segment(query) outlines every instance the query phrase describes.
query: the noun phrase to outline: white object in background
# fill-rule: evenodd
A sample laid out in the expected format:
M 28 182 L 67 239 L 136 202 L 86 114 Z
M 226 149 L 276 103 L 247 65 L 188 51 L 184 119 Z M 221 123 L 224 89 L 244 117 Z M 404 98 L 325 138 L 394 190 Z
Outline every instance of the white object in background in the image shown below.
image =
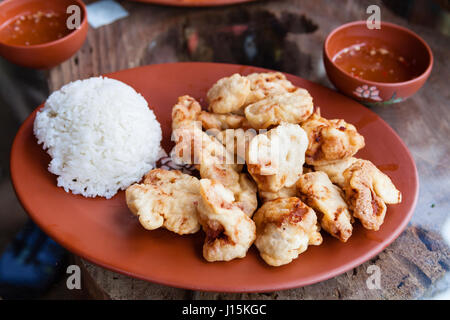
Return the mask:
M 448 217 L 444 223 L 444 224 L 442 228 L 442 235 L 444 239 L 450 247 L 450 217 Z
M 106 25 L 123 18 L 129 15 L 127 11 L 118 3 L 113 0 L 102 0 L 97 2 L 92 3 L 86 6 L 87 10 L 89 24 L 94 28 L 97 28 Z

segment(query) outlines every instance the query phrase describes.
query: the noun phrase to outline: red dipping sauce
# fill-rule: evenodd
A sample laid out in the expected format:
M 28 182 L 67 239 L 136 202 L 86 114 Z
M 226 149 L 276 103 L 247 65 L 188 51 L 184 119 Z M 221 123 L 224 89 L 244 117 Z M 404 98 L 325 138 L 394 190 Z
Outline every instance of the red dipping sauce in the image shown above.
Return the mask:
M 39 11 L 32 13 L 27 13 L 19 16 L 11 20 L 0 27 L 0 42 L 11 45 L 17 45 L 28 46 L 41 44 L 54 41 L 62 38 L 70 34 L 73 30 L 68 29 L 66 25 L 66 14 L 58 13 L 50 11 L 46 12 Z
M 416 60 L 410 61 L 378 39 L 364 39 L 339 51 L 332 59 L 335 64 L 352 76 L 375 82 L 392 83 L 408 81 L 421 75 L 416 64 Z

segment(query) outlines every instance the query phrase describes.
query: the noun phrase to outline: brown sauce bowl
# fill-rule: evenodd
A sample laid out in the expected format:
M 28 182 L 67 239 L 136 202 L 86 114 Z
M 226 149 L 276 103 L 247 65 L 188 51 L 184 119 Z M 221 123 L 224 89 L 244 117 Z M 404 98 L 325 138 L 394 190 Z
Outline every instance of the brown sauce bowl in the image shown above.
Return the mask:
M 381 29 L 368 29 L 365 21 L 357 21 L 342 25 L 331 32 L 326 39 L 323 48 L 323 56 L 325 68 L 328 76 L 330 80 L 337 89 L 346 95 L 362 102 L 370 106 L 377 105 L 388 105 L 403 101 L 418 91 L 425 83 L 431 72 L 433 64 L 433 56 L 430 48 L 423 39 L 413 32 L 405 28 L 391 23 L 381 22 Z M 356 77 L 345 71 L 333 61 L 333 57 L 342 50 L 354 44 L 354 40 L 358 38 L 365 39 L 380 39 L 393 50 L 403 56 L 407 59 L 416 61 L 415 68 L 419 76 L 403 82 L 388 83 L 384 82 L 375 82 Z
M 81 47 L 86 39 L 88 28 L 86 7 L 81 0 L 7 0 L 0 3 L 0 28 L 13 19 L 21 15 L 41 11 L 50 11 L 65 14 L 68 6 L 73 5 L 79 6 L 81 10 L 81 21 L 80 28 L 74 30 L 67 35 L 57 40 L 40 44 L 32 45 L 19 45 L 7 44 L 0 41 L 0 56 L 18 65 L 39 69 L 45 69 L 53 67 L 68 59 L 76 53 Z

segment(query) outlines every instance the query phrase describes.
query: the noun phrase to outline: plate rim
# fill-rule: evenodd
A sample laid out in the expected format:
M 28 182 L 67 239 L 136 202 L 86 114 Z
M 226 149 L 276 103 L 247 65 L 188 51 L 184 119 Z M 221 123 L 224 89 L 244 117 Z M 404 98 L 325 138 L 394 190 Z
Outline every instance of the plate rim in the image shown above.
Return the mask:
M 31 113 L 21 125 L 14 138 L 11 149 L 10 156 L 10 176 L 15 195 L 29 217 L 49 236 L 69 251 L 90 262 L 103 268 L 134 278 L 157 284 L 188 290 L 211 292 L 236 293 L 257 293 L 270 292 L 298 288 L 321 282 L 333 278 L 346 272 L 366 262 L 383 251 L 386 248 L 405 230 L 413 215 L 417 204 L 419 192 L 419 177 L 415 160 L 406 144 L 396 132 L 386 121 L 373 111 L 358 102 L 351 99 L 337 91 L 306 79 L 286 72 L 281 72 L 287 75 L 302 80 L 335 92 L 345 98 L 353 101 L 358 104 L 372 114 L 377 116 L 377 120 L 382 122 L 392 135 L 396 136 L 401 145 L 412 163 L 414 169 L 411 173 L 414 181 L 413 199 L 409 208 L 401 222 L 395 228 L 391 233 L 371 250 L 344 264 L 318 274 L 297 280 L 285 280 L 269 286 L 265 285 L 252 285 L 249 287 L 244 284 L 240 287 L 230 287 L 223 285 L 219 289 L 217 285 L 209 285 L 208 283 L 200 285 L 193 284 L 191 280 L 189 283 L 162 279 L 158 279 L 158 277 L 145 275 L 125 270 L 102 261 L 96 257 L 91 256 L 86 252 L 78 249 L 65 240 L 62 240 L 55 236 L 56 232 L 40 223 L 37 217 L 39 214 L 27 204 L 22 195 L 18 191 L 16 186 L 17 182 L 14 168 L 15 164 L 13 158 L 19 144 L 18 139 L 23 133 L 34 121 L 35 116 L 39 109 L 43 107 L 44 102 L 36 108 Z M 254 68 L 259 70 L 278 71 L 265 68 L 252 66 L 228 63 L 200 62 L 173 62 L 140 66 L 99 75 L 103 77 L 114 77 L 114 75 L 126 71 L 132 71 L 138 69 L 151 68 L 156 66 L 163 67 L 167 65 L 194 64 L 215 65 L 225 65 L 243 68 Z

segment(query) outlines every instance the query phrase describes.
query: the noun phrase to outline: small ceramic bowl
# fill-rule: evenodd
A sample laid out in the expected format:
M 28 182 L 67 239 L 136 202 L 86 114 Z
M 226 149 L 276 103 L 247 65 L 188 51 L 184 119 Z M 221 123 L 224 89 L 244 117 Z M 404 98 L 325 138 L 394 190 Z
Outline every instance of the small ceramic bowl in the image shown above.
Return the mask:
M 429 76 L 433 65 L 433 56 L 430 48 L 423 39 L 413 32 L 407 29 L 391 23 L 381 22 L 381 29 L 368 29 L 365 21 L 357 21 L 340 26 L 329 34 L 324 43 L 323 55 L 326 72 L 330 80 L 336 88 L 345 94 L 368 105 L 386 105 L 400 102 L 411 96 L 421 88 Z M 378 40 L 382 41 L 394 51 L 399 53 L 410 61 L 414 61 L 415 72 L 418 76 L 402 82 L 375 82 L 356 77 L 347 72 L 333 61 L 333 57 L 344 49 L 355 44 L 355 41 L 362 42 L 369 39 Z
M 7 0 L 0 3 L 0 28 L 13 19 L 24 14 L 31 14 L 40 11 L 44 12 L 51 11 L 69 16 L 66 9 L 71 5 L 77 5 L 81 10 L 81 24 L 79 28 L 74 30 L 63 38 L 53 41 L 35 45 L 15 45 L 2 43 L 0 38 L 0 55 L 6 59 L 16 64 L 27 67 L 39 69 L 46 69 L 55 66 L 68 59 L 78 51 L 85 41 L 88 29 L 87 16 L 86 8 L 81 0 L 16 0 Z

